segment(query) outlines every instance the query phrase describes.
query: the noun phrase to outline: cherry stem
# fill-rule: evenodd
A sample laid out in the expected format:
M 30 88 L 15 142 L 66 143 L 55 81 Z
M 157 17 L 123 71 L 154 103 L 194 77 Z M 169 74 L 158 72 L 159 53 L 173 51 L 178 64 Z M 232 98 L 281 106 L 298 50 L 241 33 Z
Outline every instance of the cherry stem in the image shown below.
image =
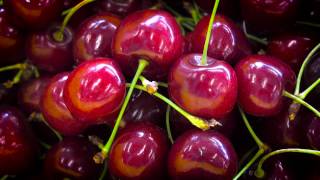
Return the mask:
M 16 64 L 3 67 L 0 68 L 0 72 L 11 70 L 15 70 L 20 69 L 18 70 L 23 69 L 25 69 L 27 65 L 25 64 L 27 63 L 20 63 Z
M 255 176 L 259 178 L 263 178 L 265 174 L 264 170 L 262 168 L 264 162 L 271 157 L 275 155 L 277 155 L 287 153 L 296 153 L 309 154 L 317 156 L 320 156 L 320 151 L 307 149 L 291 148 L 287 148 L 289 149 L 282 149 L 274 151 L 262 157 L 258 164 L 257 168 L 255 172 Z
M 105 162 L 103 169 L 103 170 L 99 178 L 99 180 L 104 180 L 107 173 L 107 168 L 108 170 L 107 165 Z
M 48 150 L 52 147 L 50 145 L 40 140 L 38 140 L 39 144 L 45 148 L 47 150 Z
M 119 128 L 119 126 L 125 111 L 133 92 L 134 88 L 137 83 L 137 82 L 139 79 L 139 77 L 147 66 L 149 65 L 149 62 L 143 59 L 139 59 L 139 64 L 136 72 L 130 86 L 127 94 L 121 108 L 115 123 L 114 127 L 110 136 L 107 142 L 103 148 L 101 153 L 102 153 L 103 158 L 106 158 L 109 152 L 116 135 Z
M 63 41 L 64 37 L 64 31 L 69 21 L 74 14 L 75 13 L 81 8 L 86 5 L 90 3 L 96 1 L 94 0 L 83 0 L 73 7 L 67 12 L 67 15 L 66 15 L 60 28 L 59 31 L 55 32 L 53 35 L 55 39 L 56 40 L 60 42 Z
M 320 28 L 320 24 L 315 23 L 311 22 L 299 21 L 295 22 L 298 24 L 305 25 L 313 27 Z
M 242 167 L 247 159 L 257 150 L 260 149 L 256 146 L 255 146 L 252 148 L 247 152 L 243 155 L 239 162 L 239 166 Z
M 59 132 L 58 132 L 53 128 L 49 125 L 42 114 L 39 114 L 39 120 L 41 120 L 51 131 L 55 134 L 59 141 L 62 141 L 63 139 L 63 138 Z
M 268 41 L 264 39 L 258 37 L 247 32 L 246 25 L 245 21 L 243 21 L 242 25 L 243 31 L 246 37 L 251 40 L 263 45 L 266 46 L 268 45 Z
M 305 99 L 310 92 L 316 87 L 320 84 L 320 78 L 319 78 L 305 90 L 301 93 L 300 93 L 298 97 L 302 99 Z
M 146 84 L 146 83 L 150 82 L 148 79 L 141 75 L 140 76 L 139 78 L 142 83 L 142 84 Z M 158 85 L 165 88 L 168 88 L 168 84 L 163 82 L 156 82 L 157 84 Z
M 259 149 L 258 151 L 253 157 L 237 174 L 233 179 L 233 180 L 237 180 L 238 179 L 251 167 L 253 163 L 255 163 L 258 158 L 259 158 L 264 154 L 265 150 L 263 149 Z
M 320 112 L 311 105 L 306 102 L 298 97 L 286 91 L 283 91 L 283 96 L 284 96 L 291 99 L 295 102 L 300 104 L 304 106 L 314 113 L 316 116 L 320 118 Z
M 174 142 L 172 136 L 170 125 L 170 110 L 171 108 L 168 104 L 166 111 L 166 128 L 168 137 L 172 145 Z
M 210 19 L 207 31 L 206 38 L 204 46 L 203 51 L 201 62 L 202 65 L 207 65 L 207 56 L 209 44 L 212 32 L 213 25 L 215 16 L 219 5 L 220 0 L 215 0 L 215 2 L 212 13 Z

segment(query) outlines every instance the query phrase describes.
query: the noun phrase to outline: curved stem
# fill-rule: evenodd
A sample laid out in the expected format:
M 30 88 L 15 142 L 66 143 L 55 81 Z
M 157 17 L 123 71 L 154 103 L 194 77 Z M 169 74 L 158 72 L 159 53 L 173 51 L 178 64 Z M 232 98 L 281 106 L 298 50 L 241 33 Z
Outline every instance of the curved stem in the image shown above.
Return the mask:
M 320 118 L 320 112 L 311 105 L 306 102 L 298 97 L 286 91 L 284 91 L 283 93 L 283 97 L 284 96 L 291 99 L 295 102 L 300 104 L 304 106 L 314 113 L 316 116 Z
M 313 27 L 320 28 L 320 24 L 318 24 L 311 22 L 299 21 L 295 22 L 298 24 L 305 25 Z
M 174 141 L 173 141 L 170 125 L 170 109 L 171 109 L 169 105 L 168 104 L 166 111 L 166 128 L 168 137 L 171 143 L 172 145 Z
M 320 156 L 320 151 L 314 150 L 304 149 L 294 148 L 291 148 L 287 149 L 282 149 L 274 151 L 268 154 L 261 158 L 261 159 L 258 164 L 257 168 L 255 172 L 255 176 L 259 178 L 263 178 L 265 173 L 264 174 L 264 170 L 262 168 L 263 163 L 268 159 L 273 156 L 285 153 L 296 153 L 309 154 L 317 156 Z
M 207 56 L 209 44 L 212 32 L 212 28 L 213 26 L 214 20 L 219 4 L 220 0 L 215 0 L 215 2 L 212 13 L 210 19 L 207 31 L 206 38 L 204 46 L 203 51 L 201 62 L 202 65 L 207 65 Z
M 301 93 L 300 93 L 298 97 L 302 99 L 303 101 L 311 91 L 320 84 L 320 78 L 318 78 L 315 82 L 311 84 L 308 88 Z
M 296 85 L 294 93 L 294 95 L 299 95 L 300 91 L 301 82 L 304 71 L 307 65 L 313 56 L 318 50 L 319 48 L 320 50 L 320 43 L 316 45 L 308 55 L 301 66 L 299 72 L 297 79 Z
M 39 114 L 39 120 L 41 120 L 51 131 L 55 134 L 59 141 L 62 141 L 63 139 L 60 133 L 58 132 L 53 128 L 49 125 L 42 114 Z
M 242 167 L 247 159 L 257 150 L 258 150 L 260 149 L 256 146 L 252 148 L 247 152 L 246 152 L 240 160 L 239 163 L 239 167 Z
M 246 28 L 246 24 L 244 20 L 242 24 L 243 31 L 246 37 L 251 40 L 263 45 L 266 46 L 268 45 L 268 41 L 267 41 L 264 39 L 262 39 L 258 37 L 248 33 Z
M 42 141 L 38 140 L 39 144 L 45 148 L 47 150 L 48 150 L 52 147 L 50 145 Z
M 139 78 L 139 77 L 143 71 L 149 64 L 149 62 L 143 59 L 141 59 L 140 61 L 139 59 L 139 64 L 135 75 L 130 86 L 127 94 L 121 108 L 115 123 L 114 127 L 110 136 L 107 142 L 103 148 L 101 154 L 105 160 L 109 152 L 116 135 L 119 128 L 119 126 L 125 111 L 130 99 L 134 89 L 134 87 L 136 84 Z
M 253 163 L 255 163 L 258 158 L 259 158 L 264 154 L 265 150 L 263 149 L 259 149 L 259 150 L 253 157 L 237 174 L 233 179 L 233 180 L 237 180 L 238 179 L 251 167 Z
M 99 178 L 99 180 L 104 180 L 107 173 L 107 168 L 108 170 L 107 165 L 105 162 L 103 169 L 103 170 Z
M 16 70 L 25 69 L 27 65 L 25 64 L 27 63 L 19 63 L 17 64 L 11 65 L 3 67 L 0 68 L 0 72 L 11 70 Z

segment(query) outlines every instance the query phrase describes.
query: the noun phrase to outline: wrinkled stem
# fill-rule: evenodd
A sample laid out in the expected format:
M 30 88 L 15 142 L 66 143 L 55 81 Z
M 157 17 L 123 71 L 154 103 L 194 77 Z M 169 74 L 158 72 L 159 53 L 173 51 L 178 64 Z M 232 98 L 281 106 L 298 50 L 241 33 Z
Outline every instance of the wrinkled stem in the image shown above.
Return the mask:
M 166 115 L 166 128 L 168 137 L 171 143 L 172 145 L 174 141 L 173 140 L 173 139 L 170 126 L 170 109 L 171 109 L 169 105 L 167 106 Z

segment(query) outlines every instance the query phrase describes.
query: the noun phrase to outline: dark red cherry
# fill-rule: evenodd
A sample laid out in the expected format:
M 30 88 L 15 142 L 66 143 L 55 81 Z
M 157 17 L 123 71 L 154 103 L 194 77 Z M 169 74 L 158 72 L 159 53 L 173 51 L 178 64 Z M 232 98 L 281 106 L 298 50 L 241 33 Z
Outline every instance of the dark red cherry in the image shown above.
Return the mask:
M 284 101 L 285 99 L 282 95 L 284 90 L 290 91 L 293 89 L 295 81 L 295 74 L 291 68 L 286 64 L 280 60 L 276 58 L 270 56 L 262 55 L 252 55 L 243 59 L 237 64 L 235 68 L 238 80 L 239 85 L 238 94 L 238 101 L 240 105 L 244 111 L 251 115 L 258 116 L 272 116 L 278 114 L 282 110 Z
M 14 64 L 20 61 L 24 60 L 24 39 L 23 34 L 20 30 L 15 27 L 9 19 L 9 15 L 6 9 L 1 6 L 0 7 L 0 67 L 3 66 L 10 64 Z
M 206 131 L 196 130 L 192 130 L 185 133 L 177 139 L 171 149 L 169 154 L 168 165 L 168 170 L 171 178 L 175 180 L 189 180 L 200 179 L 204 180 L 215 179 L 219 180 L 226 179 L 231 179 L 236 174 L 238 166 L 238 162 L 236 153 L 229 140 L 219 133 L 212 130 Z
M 87 19 L 80 25 L 78 30 L 75 36 L 73 44 L 73 54 L 76 61 L 78 63 L 97 57 L 111 57 L 111 46 L 112 40 L 116 30 L 120 23 L 120 19 L 113 15 L 107 13 L 95 15 Z
M 19 101 L 24 111 L 25 111 L 28 113 L 36 112 L 40 112 L 40 100 L 44 91 L 44 90 L 50 79 L 50 78 L 46 76 L 42 76 L 42 77 L 35 79 L 30 80 L 26 82 L 23 84 L 22 85 L 19 90 Z
M 320 118 L 316 117 L 314 114 L 310 113 L 307 117 L 310 118 L 310 124 L 308 125 L 306 134 L 308 139 L 309 145 L 311 147 L 315 149 L 320 149 Z
M 320 78 L 320 53 L 317 53 L 311 60 L 308 64 L 304 72 L 303 81 L 307 87 L 309 86 L 319 78 Z M 320 93 L 320 87 L 319 85 L 313 90 L 312 94 L 317 98 Z M 319 101 L 316 100 L 316 103 L 319 104 Z
M 272 37 L 268 44 L 267 50 L 267 54 L 271 55 L 278 58 L 282 60 L 291 66 L 291 67 L 297 74 L 299 71 L 300 67 L 303 62 L 305 58 L 317 42 L 311 37 L 310 36 L 297 33 L 289 33 L 287 32 L 282 34 Z
M 234 17 L 238 16 L 240 12 L 239 9 L 239 1 L 235 0 L 221 0 L 219 6 L 218 11 L 219 13 L 233 17 Z M 196 2 L 199 6 L 200 8 L 204 10 L 208 13 L 211 13 L 212 10 L 214 5 L 215 1 L 209 0 L 196 0 Z
M 8 8 L 13 16 L 15 16 L 13 18 L 16 22 L 19 25 L 24 28 L 31 29 L 35 29 L 44 28 L 46 27 L 52 22 L 60 16 L 63 9 L 63 6 L 64 0 L 28 0 L 4 0 L 3 2 L 6 8 Z
M 74 137 L 70 138 L 66 138 L 57 144 L 52 147 L 46 155 L 44 165 L 44 179 L 48 179 L 52 180 L 59 179 L 98 179 L 102 171 L 102 166 L 95 163 L 92 157 L 100 150 L 85 138 Z
M 5 106 L 1 106 L 0 109 L 0 174 L 3 175 L 7 174 L 12 175 L 28 171 L 35 163 L 36 158 L 38 151 L 38 147 L 34 136 L 30 128 L 27 124 L 26 121 L 20 112 L 16 108 Z
M 111 174 L 116 177 L 120 179 L 142 180 L 155 179 L 164 179 L 165 174 L 166 170 L 165 166 L 168 149 L 168 142 L 165 133 L 155 125 L 148 123 L 138 123 L 125 128 L 120 132 L 111 149 L 109 157 L 108 166 Z
M 158 10 L 143 10 L 131 14 L 122 21 L 116 32 L 113 42 L 113 55 L 115 59 L 120 65 L 123 71 L 127 75 L 132 76 L 135 72 L 138 64 L 138 60 L 142 58 L 146 60 L 151 64 L 144 70 L 144 74 L 150 79 L 161 79 L 165 78 L 169 69 L 173 62 L 181 56 L 183 51 L 183 37 L 181 33 L 180 28 L 173 16 L 164 11 Z
M 55 39 L 54 34 L 55 32 L 59 31 L 59 26 L 53 26 L 44 31 L 35 32 L 30 34 L 27 40 L 26 50 L 28 59 L 29 61 L 40 69 L 47 72 L 53 73 L 60 72 L 71 69 L 73 63 L 72 48 L 72 44 L 73 34 L 70 29 L 66 28 L 63 34 L 63 40 L 61 41 Z
M 189 54 L 178 59 L 171 69 L 168 80 L 169 88 L 169 94 L 171 99 L 185 110 L 194 115 L 205 118 L 217 118 L 225 116 L 232 111 L 237 99 L 237 78 L 235 72 L 228 63 L 211 58 L 208 57 L 207 64 L 206 66 L 201 65 L 201 54 Z
M 64 87 L 70 73 L 60 73 L 53 77 L 48 84 L 45 90 L 41 99 L 41 111 L 45 119 L 49 124 L 49 125 L 55 129 L 59 132 L 65 135 L 74 135 L 78 134 L 84 130 L 87 126 L 86 124 L 78 120 L 72 116 L 66 105 L 63 97 L 64 91 Z
M 97 58 L 84 62 L 71 72 L 64 88 L 64 99 L 69 110 L 77 119 L 90 124 L 95 124 L 105 122 L 105 119 L 117 112 L 120 108 L 126 92 L 125 80 L 116 62 L 108 58 Z
M 233 64 L 237 63 L 240 59 L 250 54 L 251 54 L 251 50 L 249 42 L 239 27 L 231 20 L 225 16 L 221 15 L 216 15 L 214 24 L 213 25 L 212 33 L 208 49 L 208 56 L 214 58 L 221 60 L 227 61 L 228 63 Z M 192 39 L 192 52 L 198 53 L 202 53 L 206 37 L 206 35 L 210 18 L 209 16 L 204 16 L 199 22 L 196 26 L 193 32 Z

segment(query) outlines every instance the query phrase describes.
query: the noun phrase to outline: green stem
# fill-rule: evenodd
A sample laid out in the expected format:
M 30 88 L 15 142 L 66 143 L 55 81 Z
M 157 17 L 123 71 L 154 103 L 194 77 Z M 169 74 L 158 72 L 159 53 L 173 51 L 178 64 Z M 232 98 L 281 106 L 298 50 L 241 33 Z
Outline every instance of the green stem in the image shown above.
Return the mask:
M 246 28 L 246 24 L 244 20 L 242 24 L 243 30 L 243 31 L 246 37 L 251 40 L 263 45 L 266 46 L 268 45 L 268 41 L 267 41 L 264 39 L 262 39 L 258 37 L 248 33 Z
M 206 38 L 204 46 L 203 51 L 201 62 L 202 65 L 207 65 L 207 56 L 209 44 L 212 32 L 212 28 L 213 26 L 214 20 L 218 7 L 220 0 L 215 0 L 214 8 L 213 9 L 210 19 L 207 31 Z
M 305 25 L 313 27 L 320 28 L 320 24 L 310 22 L 300 21 L 295 22 L 298 24 Z
M 139 64 L 135 75 L 132 81 L 127 94 L 121 108 L 117 118 L 112 132 L 107 142 L 103 148 L 101 153 L 102 153 L 103 158 L 106 158 L 109 152 L 116 135 L 119 128 L 119 126 L 125 111 L 130 99 L 134 89 L 135 84 L 136 85 L 140 75 L 141 75 L 143 71 L 149 64 L 149 62 L 143 59 L 141 59 L 140 61 L 139 59 Z
M 256 146 L 252 148 L 247 152 L 246 152 L 240 160 L 239 162 L 239 166 L 242 167 L 246 160 L 257 150 L 258 150 L 258 147 Z
M 255 176 L 259 178 L 263 178 L 265 174 L 263 169 L 262 168 L 263 163 L 268 159 L 273 156 L 276 155 L 287 153 L 296 153 L 309 154 L 317 156 L 320 156 L 320 151 L 314 150 L 304 149 L 294 148 L 291 148 L 287 149 L 282 149 L 274 151 L 268 154 L 261 158 L 261 159 L 258 164 L 257 168 L 255 172 Z
M 40 114 L 39 119 L 51 130 L 53 130 L 51 131 L 55 134 L 59 141 L 62 141 L 63 139 L 63 138 L 59 132 L 58 132 L 53 128 L 49 125 L 42 114 Z
M 193 0 L 193 5 L 195 12 L 195 13 L 197 16 L 196 15 L 197 18 L 195 22 L 197 24 L 202 17 L 201 12 L 200 14 L 200 9 L 198 5 L 195 1 L 196 0 Z
M 293 100 L 293 101 L 298 103 L 304 106 L 314 113 L 316 116 L 320 118 L 320 112 L 311 105 L 306 102 L 298 97 L 286 91 L 283 91 L 283 96 L 284 96 Z
M 233 180 L 237 180 L 238 179 L 251 167 L 253 163 L 255 163 L 258 158 L 259 158 L 264 154 L 265 150 L 263 149 L 259 149 L 259 150 L 247 164 L 241 169 L 233 179 Z
M 170 109 L 171 109 L 169 105 L 167 106 L 166 115 L 166 128 L 168 137 L 171 143 L 172 145 L 174 141 L 173 141 L 170 125 Z
M 308 55 L 301 66 L 299 72 L 297 79 L 296 87 L 295 88 L 294 95 L 299 95 L 300 91 L 300 88 L 303 74 L 306 67 L 309 62 L 313 56 L 318 50 L 319 48 L 320 50 L 320 43 L 316 45 Z
M 52 147 L 50 145 L 44 142 L 39 140 L 40 141 L 38 141 L 41 146 L 42 146 L 47 150 L 48 150 Z
M 99 178 L 99 180 L 104 180 L 107 173 L 107 168 L 108 170 L 107 165 L 105 162 L 103 169 L 103 170 Z
M 300 93 L 298 97 L 302 99 L 303 101 L 311 91 L 320 84 L 320 79 L 319 77 L 316 81 L 305 90 L 301 93 Z
M 24 63 L 18 63 L 20 64 L 16 64 L 8 66 L 2 67 L 0 68 L 0 72 L 11 70 L 16 70 L 25 69 L 26 68 L 26 64 Z

